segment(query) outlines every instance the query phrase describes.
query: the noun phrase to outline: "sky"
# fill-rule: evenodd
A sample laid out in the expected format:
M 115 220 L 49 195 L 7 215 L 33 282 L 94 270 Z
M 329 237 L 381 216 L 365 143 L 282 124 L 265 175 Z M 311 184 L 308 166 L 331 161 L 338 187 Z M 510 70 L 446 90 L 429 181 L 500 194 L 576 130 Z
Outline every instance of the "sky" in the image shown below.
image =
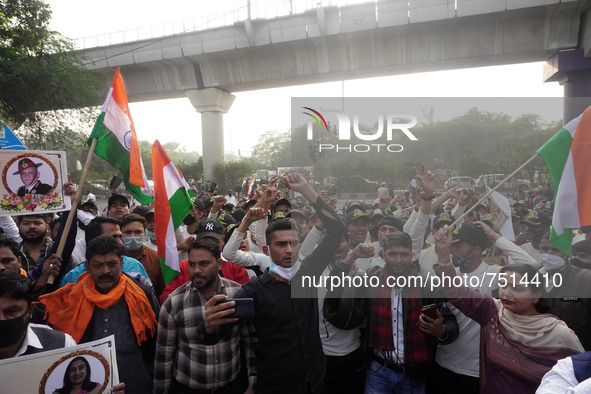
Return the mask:
M 233 93 L 237 98 L 224 118 L 225 152 L 249 156 L 260 135 L 267 131 L 287 132 L 290 128 L 291 97 L 374 97 L 563 97 L 563 89 L 557 82 L 547 83 L 542 82 L 543 62 L 524 64 L 466 69 L 344 81 Z M 152 26 L 157 31 L 173 26 L 172 22 L 195 18 L 196 24 L 201 24 L 209 14 L 210 23 L 232 22 L 237 13 L 244 16 L 246 0 L 169 0 L 165 2 L 152 0 L 104 0 L 100 2 L 73 0 L 46 0 L 53 12 L 50 27 L 67 37 L 75 39 L 134 29 L 133 34 L 140 34 L 149 30 L 141 27 Z M 158 138 L 161 143 L 175 141 L 188 151 L 202 152 L 200 116 L 185 98 L 129 104 L 139 139 L 153 141 Z M 262 4 L 265 0 L 251 0 L 253 17 L 273 16 L 287 7 L 290 1 L 276 1 L 272 4 Z M 294 1 L 294 7 L 309 7 L 319 1 Z M 551 120 L 561 119 L 562 108 L 557 108 L 555 113 L 544 114 Z M 436 120 L 447 120 L 450 114 L 436 114 Z M 336 4 L 336 0 L 322 0 L 323 4 Z M 509 107 L 501 110 L 513 116 Z M 261 113 L 262 107 L 266 116 L 252 116 Z M 350 4 L 357 1 L 340 2 Z

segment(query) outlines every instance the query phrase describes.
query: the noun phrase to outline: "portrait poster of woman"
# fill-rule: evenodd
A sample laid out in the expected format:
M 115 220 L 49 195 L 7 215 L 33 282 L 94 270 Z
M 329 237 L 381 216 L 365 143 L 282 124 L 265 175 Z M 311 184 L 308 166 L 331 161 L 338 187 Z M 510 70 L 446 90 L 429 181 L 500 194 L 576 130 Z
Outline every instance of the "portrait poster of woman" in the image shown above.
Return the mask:
M 72 393 L 111 393 L 113 387 L 119 383 L 114 336 L 112 335 L 102 339 L 74 346 L 37 353 L 29 355 L 0 360 L 0 394 L 17 393 L 38 394 L 49 394 L 65 392 Z M 77 371 L 68 371 L 73 367 Z M 87 382 L 83 385 L 79 382 Z
M 88 350 L 74 351 L 54 362 L 44 375 L 40 385 L 40 392 L 47 394 L 96 394 L 103 393 L 108 385 L 110 374 L 110 369 L 109 364 L 105 357 L 99 353 Z

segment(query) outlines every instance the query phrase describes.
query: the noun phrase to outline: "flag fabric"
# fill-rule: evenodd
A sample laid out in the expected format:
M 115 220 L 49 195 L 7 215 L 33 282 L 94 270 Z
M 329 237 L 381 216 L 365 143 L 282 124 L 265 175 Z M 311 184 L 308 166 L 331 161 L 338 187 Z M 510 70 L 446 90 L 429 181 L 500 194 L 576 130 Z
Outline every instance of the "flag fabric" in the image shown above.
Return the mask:
M 255 179 L 255 177 L 251 177 L 253 178 L 249 181 L 247 193 L 248 197 L 252 191 L 253 186 Z
M 511 217 L 511 205 L 508 199 L 500 193 L 494 191 L 489 197 L 489 207 L 493 220 L 493 228 L 495 231 L 499 231 L 502 236 L 514 242 L 515 238 Z M 492 189 L 486 185 L 487 192 L 490 192 Z
M 186 183 L 180 172 L 174 165 L 157 139 L 152 146 L 152 164 L 154 183 L 155 205 L 154 213 L 155 217 L 155 236 L 164 280 L 166 284 L 180 272 L 175 231 L 192 209 L 192 202 L 187 192 Z
M 121 171 L 126 189 L 132 196 L 145 205 L 153 201 L 152 192 L 145 173 L 140 151 L 139 143 L 129 109 L 124 83 L 118 67 L 99 116 L 88 140 L 88 146 L 92 144 L 92 139 L 97 138 L 95 153 Z
M 591 183 L 588 178 L 591 173 L 591 106 L 578 117 L 570 122 L 536 152 L 542 157 L 549 171 L 555 194 L 555 207 L 552 222 L 551 243 L 566 254 L 571 255 L 572 235 L 572 230 L 582 226 L 591 225 Z
M 182 173 L 178 167 L 176 167 L 177 170 L 180 175 L 181 178 L 184 186 L 185 187 L 190 198 L 192 198 L 196 196 L 194 191 L 193 190 L 186 181 L 186 180 L 182 174 Z

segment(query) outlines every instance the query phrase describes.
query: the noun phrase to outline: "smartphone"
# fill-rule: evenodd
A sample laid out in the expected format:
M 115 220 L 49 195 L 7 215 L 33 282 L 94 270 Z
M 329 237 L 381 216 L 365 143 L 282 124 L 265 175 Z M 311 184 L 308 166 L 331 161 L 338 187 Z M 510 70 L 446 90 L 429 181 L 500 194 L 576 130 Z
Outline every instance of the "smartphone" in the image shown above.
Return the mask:
M 118 188 L 123 180 L 122 178 L 117 176 L 113 176 L 110 183 L 110 187 L 116 189 Z
M 254 303 L 253 298 L 229 298 L 220 302 L 223 303 L 232 301 L 236 302 L 234 307 L 235 311 L 233 314 L 226 316 L 229 318 L 243 318 L 247 317 L 249 318 L 255 316 Z
M 422 307 L 422 314 L 423 314 L 433 319 L 437 319 L 437 308 L 436 304 L 429 304 Z

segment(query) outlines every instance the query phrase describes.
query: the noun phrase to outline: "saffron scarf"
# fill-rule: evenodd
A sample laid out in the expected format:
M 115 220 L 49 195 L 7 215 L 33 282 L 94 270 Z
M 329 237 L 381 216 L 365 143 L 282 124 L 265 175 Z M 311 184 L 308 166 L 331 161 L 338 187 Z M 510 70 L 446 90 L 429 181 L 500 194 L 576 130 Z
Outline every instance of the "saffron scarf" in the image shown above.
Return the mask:
M 132 324 L 136 337 L 138 345 L 147 340 L 149 335 L 154 336 L 156 329 L 156 318 L 153 310 L 142 289 L 125 275 L 121 274 L 118 284 L 108 294 L 102 294 L 96 289 L 95 284 L 90 275 L 86 271 L 80 277 L 76 283 L 70 283 L 54 292 L 40 297 L 40 302 L 46 305 L 49 323 L 53 325 L 55 329 L 68 333 L 78 343 L 84 334 L 93 314 L 95 307 L 107 309 L 115 305 L 124 296 L 129 310 Z

